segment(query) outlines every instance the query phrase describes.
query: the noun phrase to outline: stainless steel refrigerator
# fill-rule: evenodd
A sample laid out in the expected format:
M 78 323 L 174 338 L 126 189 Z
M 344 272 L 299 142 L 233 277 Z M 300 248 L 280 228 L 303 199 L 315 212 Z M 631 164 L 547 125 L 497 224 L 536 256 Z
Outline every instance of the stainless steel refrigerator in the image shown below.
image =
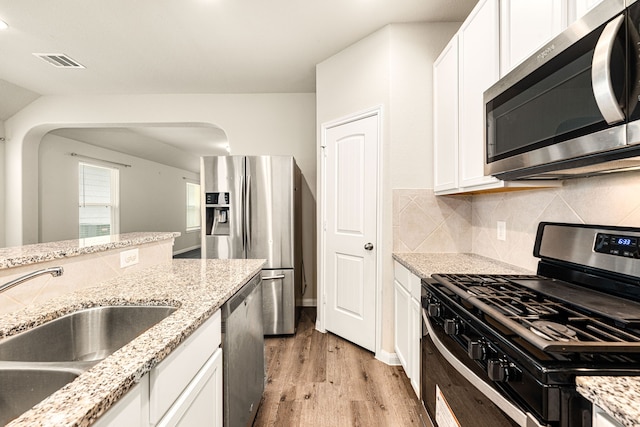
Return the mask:
M 226 258 L 267 259 L 262 272 L 264 335 L 294 334 L 297 323 L 302 292 L 301 204 L 300 194 L 301 175 L 293 156 L 211 156 L 201 158 L 201 170 L 204 196 L 202 244 L 203 258 Z

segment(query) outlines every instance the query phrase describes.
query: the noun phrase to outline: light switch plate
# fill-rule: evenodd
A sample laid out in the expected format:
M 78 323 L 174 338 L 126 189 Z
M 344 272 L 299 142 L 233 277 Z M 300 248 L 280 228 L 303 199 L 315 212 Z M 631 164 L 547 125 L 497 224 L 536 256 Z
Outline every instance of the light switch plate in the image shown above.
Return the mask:
M 120 267 L 123 268 L 137 264 L 138 264 L 139 260 L 139 252 L 138 248 L 128 250 L 120 253 Z
M 506 241 L 506 222 L 504 221 L 497 221 L 497 239 L 502 241 Z

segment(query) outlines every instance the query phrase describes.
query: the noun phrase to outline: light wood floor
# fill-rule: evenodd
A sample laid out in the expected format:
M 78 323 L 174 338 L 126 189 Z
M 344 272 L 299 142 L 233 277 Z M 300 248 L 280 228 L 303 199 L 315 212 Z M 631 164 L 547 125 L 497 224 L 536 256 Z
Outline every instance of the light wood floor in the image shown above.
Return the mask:
M 267 384 L 262 403 L 255 420 L 253 427 L 326 426 L 360 426 L 364 427 L 419 426 L 430 425 L 426 414 L 401 367 L 387 365 L 375 359 L 373 354 L 330 333 L 322 334 L 315 330 L 315 309 L 304 308 L 296 335 L 291 337 L 266 338 Z

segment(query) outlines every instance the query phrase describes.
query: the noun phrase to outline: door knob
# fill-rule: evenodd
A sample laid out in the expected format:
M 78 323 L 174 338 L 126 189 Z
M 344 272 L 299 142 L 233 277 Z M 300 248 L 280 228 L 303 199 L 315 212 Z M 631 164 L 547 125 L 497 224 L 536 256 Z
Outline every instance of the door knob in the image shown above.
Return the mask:
M 374 248 L 373 244 L 369 242 L 364 245 L 364 249 L 370 251 Z

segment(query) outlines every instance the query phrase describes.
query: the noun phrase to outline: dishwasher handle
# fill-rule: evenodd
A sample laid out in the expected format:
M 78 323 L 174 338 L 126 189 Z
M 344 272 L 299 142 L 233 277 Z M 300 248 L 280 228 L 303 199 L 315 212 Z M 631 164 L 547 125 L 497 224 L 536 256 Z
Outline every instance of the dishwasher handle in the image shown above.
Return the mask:
M 269 276 L 262 276 L 261 279 L 264 280 L 273 280 L 284 279 L 285 277 L 284 273 L 279 275 Z
M 261 283 L 261 279 L 260 275 L 256 275 L 246 284 L 238 291 L 223 305 L 223 309 L 222 313 L 223 319 L 227 317 L 232 313 L 248 299 L 253 292 Z

